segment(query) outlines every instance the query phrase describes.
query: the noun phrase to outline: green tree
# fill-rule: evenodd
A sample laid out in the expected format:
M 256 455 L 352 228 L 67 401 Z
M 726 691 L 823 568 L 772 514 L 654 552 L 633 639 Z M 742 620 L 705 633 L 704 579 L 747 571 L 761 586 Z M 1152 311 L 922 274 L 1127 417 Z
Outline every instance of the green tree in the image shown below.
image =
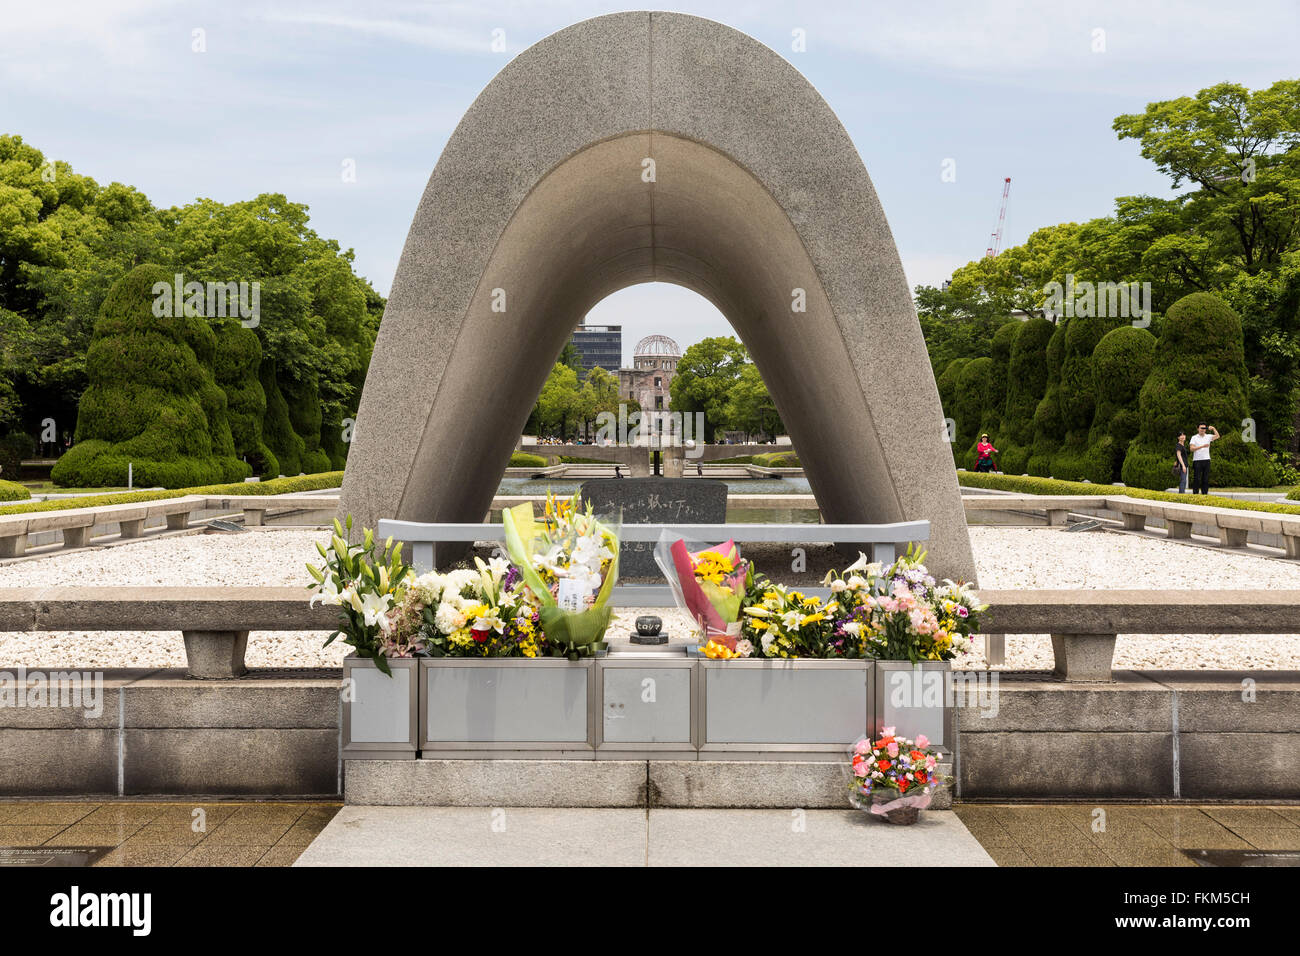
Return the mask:
M 1010 312 L 1005 303 L 984 294 L 981 289 L 966 287 L 964 296 L 950 289 L 944 290 L 928 286 L 918 286 L 915 290 L 915 304 L 932 367 L 936 375 L 955 358 L 977 358 L 990 354 L 992 338 L 998 328 L 1008 322 Z
M 594 366 L 583 381 L 579 391 L 579 415 L 586 438 L 592 436 L 597 418 L 603 413 L 611 413 L 617 415 L 620 401 L 618 376 L 598 366 Z
M 213 369 L 215 379 L 226 395 L 227 412 L 236 454 L 248 462 L 254 474 L 266 478 L 275 478 L 281 473 L 279 462 L 264 441 L 263 426 L 267 411 L 266 395 L 259 379 L 261 363 L 261 345 L 255 332 L 232 320 L 214 324 L 215 343 Z
M 1157 340 L 1148 330 L 1122 324 L 1102 337 L 1093 352 L 1091 365 L 1095 403 L 1095 413 L 1089 436 L 1083 471 L 1085 477 L 1094 482 L 1109 483 L 1120 480 L 1124 461 L 1130 444 L 1139 432 L 1140 422 L 1138 403 L 1139 393 L 1153 366 Z
M 747 438 L 752 439 L 757 433 L 773 437 L 785 430 L 780 415 L 756 365 L 747 362 L 742 367 L 724 408 L 723 419 L 729 425 L 746 433 Z
M 211 370 L 216 339 L 210 324 L 203 319 L 154 315 L 154 285 L 171 280 L 166 271 L 154 265 L 141 265 L 114 284 L 104 302 L 87 357 L 90 384 L 81 401 L 77 427 L 77 444 L 58 461 L 51 475 L 57 485 L 125 485 L 131 464 L 138 484 L 174 488 L 241 480 L 252 472 L 250 466 L 237 459 L 226 413 L 226 396 L 214 380 Z
M 561 438 L 571 438 L 570 423 L 578 420 L 583 409 L 577 373 L 573 368 L 557 361 L 542 388 L 537 405 L 537 417 L 543 429 L 555 429 Z
M 581 353 L 574 343 L 570 340 L 565 344 L 557 360 L 557 362 L 570 368 L 580 375 L 583 368 L 583 358 Z
M 1243 441 L 1241 431 L 1247 412 L 1246 392 L 1247 378 L 1240 318 L 1224 301 L 1211 293 L 1194 293 L 1173 304 L 1166 315 L 1154 354 L 1152 368 L 1139 394 L 1140 432 L 1129 448 L 1122 469 L 1124 483 L 1139 487 L 1163 489 L 1171 484 L 1172 449 L 1178 429 L 1192 433 L 1200 421 L 1215 425 L 1224 437 L 1212 445 L 1212 479 L 1220 486 L 1265 486 L 1273 484 L 1273 468 L 1257 444 Z
M 704 435 L 710 439 L 727 421 L 727 402 L 748 360 L 746 349 L 736 338 L 728 336 L 706 338 L 699 342 L 687 347 L 678 363 L 678 367 L 670 385 L 670 409 L 682 413 L 703 413 L 705 422 Z
M 1000 452 L 1000 467 L 1010 474 L 1026 474 L 1034 435 L 1036 410 L 1046 391 L 1048 375 L 1046 348 L 1055 331 L 1054 323 L 1037 316 L 1021 323 L 1015 333 L 1008 366 L 1007 392 L 997 445 Z
M 1058 451 L 1065 436 L 1065 423 L 1062 415 L 1061 400 L 1061 387 L 1068 319 L 1055 327 L 1045 349 L 1046 381 L 1043 396 L 1035 409 L 1033 426 L 1034 430 L 1032 449 L 1027 466 L 1029 474 L 1040 477 L 1051 477 L 1051 458 Z
M 1192 184 L 1199 187 L 1184 198 L 1199 223 L 1199 235 L 1209 240 L 1219 252 L 1225 268 L 1253 273 L 1277 263 L 1297 239 L 1300 220 L 1300 80 L 1283 80 L 1254 93 L 1239 84 L 1221 83 L 1189 96 L 1149 104 L 1143 113 L 1118 116 L 1113 125 L 1121 139 L 1138 139 L 1142 155 L 1172 179 L 1173 189 Z

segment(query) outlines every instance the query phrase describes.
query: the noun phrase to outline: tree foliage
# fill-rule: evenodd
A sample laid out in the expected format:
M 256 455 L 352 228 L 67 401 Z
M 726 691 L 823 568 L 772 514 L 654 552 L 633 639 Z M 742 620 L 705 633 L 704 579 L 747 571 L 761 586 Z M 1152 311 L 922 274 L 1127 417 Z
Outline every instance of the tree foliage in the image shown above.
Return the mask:
M 250 333 L 257 339 L 259 368 L 251 369 L 213 353 L 223 387 L 239 390 L 241 403 L 234 413 L 236 453 L 263 474 L 272 463 L 250 422 L 260 403 L 250 383 L 273 375 L 275 388 L 296 401 L 288 428 L 305 447 L 296 465 L 321 470 L 331 466 L 331 451 L 341 451 L 336 435 L 343 418 L 354 415 L 384 301 L 353 269 L 353 253 L 311 231 L 306 207 L 275 193 L 228 205 L 203 198 L 181 207 L 157 210 L 141 192 L 117 182 L 104 186 L 45 156 L 17 136 L 0 136 L 0 433 L 8 426 L 36 435 L 43 420 L 54 418 L 58 431 L 70 434 L 87 386 L 104 370 L 92 369 L 94 328 L 111 286 L 142 262 L 156 263 L 168 283 L 179 273 L 185 282 L 257 284 L 260 290 L 259 314 Z M 218 338 L 246 358 L 252 342 L 245 336 L 230 337 L 218 330 Z M 282 428 L 278 434 L 291 453 L 275 464 L 296 475 L 293 440 Z M 205 314 L 200 318 L 218 328 L 223 317 Z

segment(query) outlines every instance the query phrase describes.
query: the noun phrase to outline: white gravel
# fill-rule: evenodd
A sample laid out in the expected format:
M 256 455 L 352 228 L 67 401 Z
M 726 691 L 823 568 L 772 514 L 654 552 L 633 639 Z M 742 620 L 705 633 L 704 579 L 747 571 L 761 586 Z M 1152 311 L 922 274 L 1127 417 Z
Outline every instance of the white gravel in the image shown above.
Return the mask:
M 1230 553 L 1139 536 L 1105 532 L 1068 533 L 1059 529 L 981 526 L 970 529 L 983 588 L 1300 588 L 1300 564 L 1240 553 Z M 326 539 L 323 531 L 300 528 L 268 529 L 240 535 L 192 534 L 162 538 L 0 565 L 0 587 L 85 586 L 299 586 L 307 582 L 305 563 L 318 559 L 314 542 Z M 74 632 L 66 633 L 0 633 L 0 667 L 184 667 L 185 660 L 181 634 L 156 632 Z M 1300 670 L 1300 636 L 1120 636 L 1114 660 L 1118 668 L 1149 669 Z M 326 632 L 280 633 L 251 633 L 246 660 L 251 667 L 335 667 L 348 650 L 343 644 L 321 648 Z M 1007 638 L 1008 669 L 1047 669 L 1053 663 L 1049 638 L 1043 635 Z M 686 629 L 685 616 L 676 610 L 659 610 L 668 631 L 680 636 Z M 620 610 L 614 628 L 627 632 L 641 608 Z M 983 667 L 981 651 L 957 663 Z

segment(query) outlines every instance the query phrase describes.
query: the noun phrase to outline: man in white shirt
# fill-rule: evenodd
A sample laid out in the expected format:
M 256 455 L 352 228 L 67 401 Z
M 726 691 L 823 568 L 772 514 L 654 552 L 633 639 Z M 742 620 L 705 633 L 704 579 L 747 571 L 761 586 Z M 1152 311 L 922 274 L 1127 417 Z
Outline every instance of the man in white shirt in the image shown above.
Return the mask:
M 1190 440 L 1189 445 L 1192 455 L 1192 493 L 1197 494 L 1208 494 L 1210 459 L 1210 444 L 1221 436 L 1215 427 L 1202 423 L 1198 426 L 1197 433 Z

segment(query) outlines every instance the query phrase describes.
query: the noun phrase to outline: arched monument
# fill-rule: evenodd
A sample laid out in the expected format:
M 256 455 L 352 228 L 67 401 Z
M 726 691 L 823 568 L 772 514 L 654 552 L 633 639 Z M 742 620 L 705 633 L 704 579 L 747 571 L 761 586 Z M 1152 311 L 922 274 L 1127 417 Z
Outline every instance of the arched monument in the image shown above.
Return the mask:
M 445 522 L 482 520 L 545 377 L 579 319 L 599 300 L 630 284 L 653 281 L 675 282 L 708 297 L 729 320 L 750 351 L 788 428 L 826 522 L 875 523 L 930 519 L 930 563 L 937 574 L 974 580 L 973 559 L 939 400 L 906 280 L 881 205 L 852 141 L 826 102 L 792 65 L 756 40 L 719 23 L 676 13 L 626 12 L 583 21 L 544 39 L 513 59 L 478 96 L 448 141 L 419 203 L 397 270 L 366 380 L 344 481 L 342 507 L 367 527 L 384 518 Z

